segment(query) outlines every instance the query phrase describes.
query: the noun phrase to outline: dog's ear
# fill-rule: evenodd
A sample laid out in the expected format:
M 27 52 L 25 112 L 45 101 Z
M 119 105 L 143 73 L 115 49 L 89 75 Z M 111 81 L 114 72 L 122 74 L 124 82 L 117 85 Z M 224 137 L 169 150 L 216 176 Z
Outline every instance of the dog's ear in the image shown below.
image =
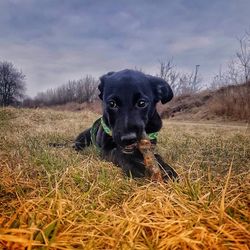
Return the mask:
M 171 88 L 168 83 L 164 80 L 158 77 L 156 77 L 148 75 L 149 80 L 153 89 L 156 98 L 156 102 L 161 101 L 162 104 L 164 104 L 170 101 L 173 97 L 173 92 Z
M 108 73 L 100 77 L 100 84 L 98 86 L 99 91 L 100 91 L 99 97 L 102 101 L 103 99 L 103 93 L 105 82 L 106 79 L 110 76 L 116 72 L 108 72 Z

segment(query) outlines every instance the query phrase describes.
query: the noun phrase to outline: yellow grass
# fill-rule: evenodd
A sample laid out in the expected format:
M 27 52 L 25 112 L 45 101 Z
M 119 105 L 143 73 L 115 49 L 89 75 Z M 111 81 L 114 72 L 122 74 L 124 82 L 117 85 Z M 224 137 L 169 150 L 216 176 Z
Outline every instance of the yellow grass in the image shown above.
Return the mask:
M 160 134 L 158 150 L 166 161 L 172 165 L 180 175 L 180 181 L 176 183 L 170 182 L 166 184 L 152 183 L 147 180 L 133 180 L 124 176 L 120 169 L 110 163 L 101 160 L 92 147 L 79 154 L 70 148 L 70 141 L 82 130 L 90 125 L 98 116 L 90 112 L 62 112 L 47 110 L 9 109 L 0 109 L 0 249 L 200 249 L 250 249 L 250 134 L 247 126 L 232 126 L 213 124 L 199 124 L 164 121 L 164 128 Z M 50 142 L 67 142 L 69 146 L 64 148 L 52 148 L 48 146 Z

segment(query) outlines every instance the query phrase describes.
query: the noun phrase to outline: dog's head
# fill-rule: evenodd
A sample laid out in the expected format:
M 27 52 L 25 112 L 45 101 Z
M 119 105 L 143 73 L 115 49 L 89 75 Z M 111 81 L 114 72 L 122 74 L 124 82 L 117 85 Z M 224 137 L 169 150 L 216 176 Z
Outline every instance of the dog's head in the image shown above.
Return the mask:
M 138 71 L 130 70 L 125 70 L 117 72 L 111 72 L 101 77 L 99 87 L 100 93 L 99 97 L 103 100 L 103 117 L 104 121 L 112 131 L 112 135 L 115 142 L 125 153 L 129 153 L 133 152 L 134 146 L 145 134 L 159 131 L 162 125 L 160 117 L 156 110 L 156 103 L 160 101 L 164 104 L 171 100 L 173 96 L 173 92 L 167 82 L 157 77 L 150 76 Z

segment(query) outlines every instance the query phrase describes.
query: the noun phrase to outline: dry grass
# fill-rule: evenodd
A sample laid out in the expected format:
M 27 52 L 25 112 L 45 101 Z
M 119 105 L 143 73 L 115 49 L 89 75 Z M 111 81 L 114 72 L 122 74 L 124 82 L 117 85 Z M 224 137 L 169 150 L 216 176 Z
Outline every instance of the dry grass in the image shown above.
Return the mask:
M 217 91 L 215 93 L 212 100 L 209 104 L 209 109 L 210 111 L 218 116 L 225 116 L 235 120 L 244 120 L 249 122 L 250 120 L 250 82 L 247 83 L 239 85 L 235 85 L 223 87 Z
M 248 128 L 243 126 L 225 126 L 214 124 L 174 123 L 166 122 L 159 139 L 159 150 L 167 162 L 171 163 L 181 176 L 179 183 L 158 184 L 143 180 L 132 180 L 123 176 L 120 169 L 99 159 L 94 149 L 90 148 L 78 155 L 70 148 L 48 148 L 48 142 L 57 142 L 70 141 L 79 132 L 91 124 L 97 116 L 89 112 L 59 112 L 48 110 L 0 109 L 0 248 L 7 249 L 250 249 L 250 243 L 250 145 L 250 137 Z

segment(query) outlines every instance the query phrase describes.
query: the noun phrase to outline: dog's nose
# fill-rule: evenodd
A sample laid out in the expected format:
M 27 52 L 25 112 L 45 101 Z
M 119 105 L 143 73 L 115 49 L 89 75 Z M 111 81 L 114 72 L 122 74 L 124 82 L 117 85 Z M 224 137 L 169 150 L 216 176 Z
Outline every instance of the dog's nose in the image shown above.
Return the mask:
M 121 142 L 125 145 L 129 145 L 134 144 L 137 140 L 137 138 L 136 133 L 129 133 L 127 134 L 126 134 L 122 136 L 121 137 Z

